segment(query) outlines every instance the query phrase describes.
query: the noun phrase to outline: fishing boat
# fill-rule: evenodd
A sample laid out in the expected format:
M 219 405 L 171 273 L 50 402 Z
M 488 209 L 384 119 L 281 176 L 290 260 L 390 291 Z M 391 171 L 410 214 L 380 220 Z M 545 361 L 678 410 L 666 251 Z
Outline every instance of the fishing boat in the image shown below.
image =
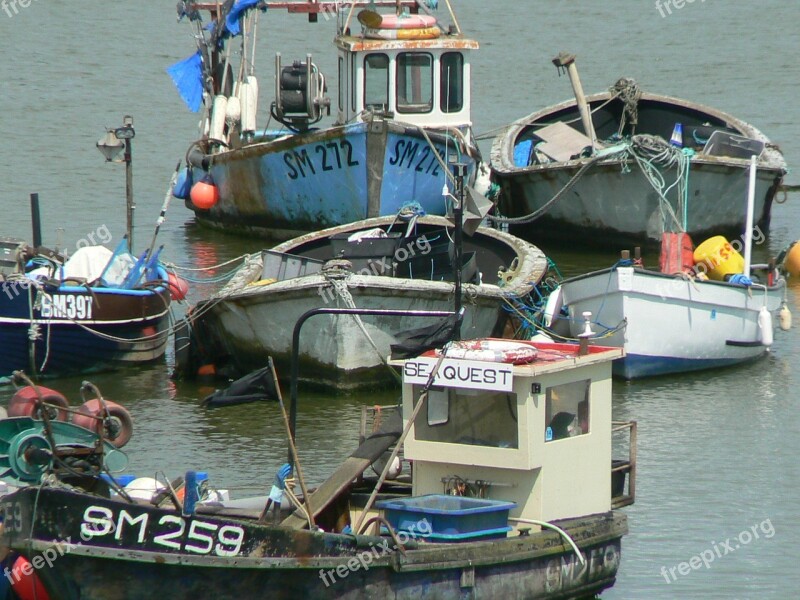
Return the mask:
M 402 217 L 380 217 L 307 234 L 250 257 L 222 291 L 194 305 L 175 338 L 178 368 L 184 375 L 193 376 L 201 366 L 216 365 L 216 372 L 235 377 L 264 366 L 264 356 L 271 355 L 283 368 L 289 365 L 294 325 L 307 310 L 329 306 L 361 309 L 452 310 L 456 286 L 453 267 L 455 255 L 454 228 L 445 217 L 406 215 Z M 345 391 L 395 381 L 394 371 L 385 365 L 392 344 L 397 343 L 400 332 L 431 324 L 424 319 L 395 315 L 349 316 L 317 317 L 315 336 L 300 343 L 301 375 L 304 382 Z M 529 295 L 547 270 L 547 259 L 538 248 L 520 239 L 489 228 L 480 227 L 463 241 L 462 295 L 465 312 L 461 326 L 462 336 L 475 337 L 502 334 L 508 315 L 508 301 Z
M 454 598 L 565 599 L 589 597 L 614 584 L 621 561 L 621 538 L 628 532 L 626 515 L 614 508 L 633 503 L 635 488 L 635 423 L 612 423 L 610 362 L 623 354 L 621 349 L 526 342 L 472 340 L 396 363 L 403 373 L 402 420 L 384 411 L 382 423 L 317 489 L 307 489 L 297 457 L 294 432 L 286 421 L 292 462 L 279 469 L 270 497 L 199 503 L 195 472 L 187 472 L 182 502 L 175 494 L 159 506 L 146 499 L 138 501 L 112 480 L 113 496 L 61 484 L 45 460 L 42 481 L 3 498 L 4 527 L 2 541 L 28 569 L 10 569 L 12 586 L 18 577 L 53 600 L 139 599 L 153 593 L 178 599 L 198 595 L 226 600 L 266 595 L 277 598 Z M 410 474 L 389 475 L 402 445 L 405 461 L 414 464 Z M 625 459 L 612 463 L 612 436 L 622 433 L 619 449 L 629 451 Z M 372 463 L 380 477 L 361 478 Z
M 0 378 L 7 378 L 16 370 L 24 370 L 33 376 L 59 376 L 72 373 L 97 371 L 155 360 L 163 356 L 167 345 L 170 302 L 169 276 L 158 261 L 158 252 L 142 254 L 137 260 L 127 250 L 127 240 L 123 240 L 114 252 L 102 246 L 84 246 L 69 256 L 39 246 L 33 248 L 17 240 L 7 239 L 0 242 L 3 252 L 0 279 L 0 332 L 3 342 L 0 346 Z
M 441 189 L 448 184 L 447 161 L 454 156 L 468 165 L 470 182 L 475 179 L 480 156 L 472 136 L 470 104 L 470 54 L 479 44 L 463 35 L 451 10 L 452 26 L 445 26 L 429 13 L 426 3 L 406 0 L 340 2 L 303 0 L 291 2 L 240 0 L 234 3 L 179 2 L 179 17 L 187 17 L 194 27 L 199 49 L 194 55 L 168 69 L 190 108 L 202 112 L 200 136 L 187 153 L 191 171 L 184 173 L 175 195 L 183 198 L 199 223 L 225 230 L 243 232 L 284 240 L 308 232 L 368 218 L 395 214 L 403 206 L 415 203 L 429 214 L 445 214 L 446 206 Z M 268 8 L 266 19 L 277 9 L 306 14 L 311 20 L 336 18 L 335 52 L 338 59 L 337 93 L 332 104 L 327 94 L 328 81 L 309 55 L 288 63 L 278 53 L 275 60 L 276 85 L 267 124 L 256 124 L 258 85 L 253 69 L 259 12 Z M 231 68 L 232 53 L 244 60 L 238 68 Z M 392 14 L 376 12 L 382 7 L 392 7 Z M 320 124 L 333 111 L 332 123 Z M 201 15 L 208 13 L 211 22 L 204 23 Z
M 745 229 L 745 204 L 739 200 L 746 196 L 748 163 L 752 155 L 759 157 L 754 222 L 764 233 L 769 231 L 771 208 L 787 169 L 780 150 L 757 128 L 724 112 L 694 102 L 642 91 L 633 79 L 620 79 L 609 91 L 585 97 L 572 55 L 560 55 L 553 61 L 561 68 L 566 68 L 573 82 L 576 98 L 535 112 L 509 125 L 494 140 L 491 153 L 492 179 L 502 187 L 498 207 L 501 215 L 508 218 L 512 232 L 522 236 L 608 244 L 610 240 L 617 242 L 656 245 L 664 232 L 687 232 L 696 240 L 716 235 L 739 236 Z

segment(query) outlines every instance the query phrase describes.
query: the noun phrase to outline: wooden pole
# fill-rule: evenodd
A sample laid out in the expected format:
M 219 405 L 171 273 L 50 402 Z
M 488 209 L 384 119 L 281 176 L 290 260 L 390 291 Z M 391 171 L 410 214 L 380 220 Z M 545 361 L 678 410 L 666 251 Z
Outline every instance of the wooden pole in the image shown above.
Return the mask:
M 596 146 L 596 134 L 594 129 L 590 110 L 582 86 L 575 61 L 575 55 L 565 53 L 561 53 L 552 61 L 559 70 L 566 69 L 571 82 L 576 100 L 585 134 L 590 138 L 593 151 Z
M 290 426 L 289 419 L 283 401 L 279 383 L 272 358 L 269 356 L 268 361 L 275 386 L 282 415 L 288 438 L 288 442 L 293 463 L 297 472 L 297 477 L 303 494 L 309 521 L 310 528 L 315 527 L 313 512 L 310 503 L 310 495 L 308 494 L 293 437 L 292 429 Z

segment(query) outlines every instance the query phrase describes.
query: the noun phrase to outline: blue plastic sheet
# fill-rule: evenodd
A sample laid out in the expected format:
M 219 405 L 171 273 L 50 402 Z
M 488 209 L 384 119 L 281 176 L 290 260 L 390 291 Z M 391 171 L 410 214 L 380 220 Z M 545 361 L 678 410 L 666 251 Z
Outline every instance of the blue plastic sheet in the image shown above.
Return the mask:
M 237 0 L 232 8 L 226 18 L 226 28 L 231 36 L 239 35 L 241 31 L 239 19 L 244 12 L 249 9 L 254 7 L 258 4 L 259 0 Z
M 193 112 L 198 112 L 202 103 L 203 89 L 202 59 L 200 50 L 191 56 L 170 66 L 166 70 L 172 79 L 181 97 L 188 107 Z

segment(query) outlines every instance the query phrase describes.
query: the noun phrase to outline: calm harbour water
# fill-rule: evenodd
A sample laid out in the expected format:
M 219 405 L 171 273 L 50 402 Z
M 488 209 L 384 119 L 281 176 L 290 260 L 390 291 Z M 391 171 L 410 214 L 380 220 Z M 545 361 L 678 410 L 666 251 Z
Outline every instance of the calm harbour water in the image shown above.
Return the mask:
M 777 333 L 772 355 L 752 365 L 708 373 L 614 385 L 614 418 L 639 421 L 639 473 L 636 504 L 627 509 L 631 531 L 624 541 L 618 584 L 602 598 L 795 598 L 800 584 L 795 560 L 800 531 L 798 508 L 800 413 L 798 406 L 800 328 L 785 334 Z M 163 68 L 193 52 L 188 24 L 175 22 L 173 2 L 33 1 L 10 17 L 0 9 L 0 206 L 3 216 L 0 235 L 30 238 L 28 193 L 40 192 L 45 245 L 69 247 L 106 225 L 118 241 L 124 229 L 124 169 L 105 163 L 93 146 L 107 128 L 121 125 L 124 113 L 134 116 L 134 190 L 137 201 L 136 247 L 148 244 L 173 166 L 195 134 L 197 117 L 185 109 Z M 568 79 L 558 77 L 549 60 L 560 51 L 575 52 L 586 92 L 601 91 L 622 76 L 634 77 L 644 89 L 703 102 L 752 122 L 783 148 L 790 168 L 800 164 L 800 109 L 794 92 L 799 84 L 800 4 L 772 0 L 733 3 L 714 0 L 687 3 L 661 12 L 651 0 L 607 0 L 603 2 L 482 2 L 465 0 L 456 3 L 461 27 L 483 44 L 473 60 L 473 121 L 479 134 L 571 95 Z M 136 418 L 137 433 L 128 448 L 132 472 L 149 476 L 161 469 L 172 477 L 190 467 L 208 470 L 214 483 L 241 493 L 266 490 L 286 451 L 280 414 L 274 404 L 244 406 L 216 412 L 201 411 L 196 400 L 210 390 L 170 380 L 168 363 L 92 377 L 107 397 L 126 403 Z M 374 396 L 333 398 L 302 394 L 298 443 L 308 479 L 318 482 L 350 449 L 356 438 L 360 406 L 393 401 L 391 393 Z M 270 71 L 276 49 L 288 60 L 310 53 L 333 81 L 335 60 L 329 53 L 334 23 L 307 24 L 303 18 L 271 11 L 261 18 L 259 73 L 262 117 L 273 96 Z M 207 266 L 259 248 L 261 244 L 197 229 L 180 201 L 173 201 L 159 238 L 168 260 L 184 266 Z M 772 232 L 765 246 L 755 250 L 760 259 L 775 254 L 800 235 L 800 194 L 774 208 Z M 604 252 L 582 254 L 544 247 L 569 274 L 609 264 L 619 249 L 611 246 Z M 729 540 L 732 552 L 674 579 L 661 573 Z M 52 382 L 54 386 L 76 398 L 80 378 Z M 800 322 L 800 286 L 790 292 L 790 305 Z M 191 299 L 201 298 L 211 288 L 194 286 Z M 756 540 L 744 535 L 753 525 L 760 534 Z

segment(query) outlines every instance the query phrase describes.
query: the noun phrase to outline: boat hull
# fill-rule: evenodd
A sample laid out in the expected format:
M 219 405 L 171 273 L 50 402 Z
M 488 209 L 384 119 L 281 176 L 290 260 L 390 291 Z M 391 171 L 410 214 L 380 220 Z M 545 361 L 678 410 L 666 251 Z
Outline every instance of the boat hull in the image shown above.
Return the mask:
M 618 242 L 654 244 L 660 241 L 663 228 L 660 197 L 635 164 L 630 161 L 604 160 L 589 171 L 539 219 L 529 224 L 510 227 L 512 232 L 526 238 L 554 237 L 608 243 L 610 238 Z M 740 236 L 744 228 L 748 187 L 747 171 L 749 163 L 745 161 L 698 161 L 692 163 L 689 184 L 689 200 L 687 215 L 688 233 L 699 242 L 713 235 Z M 577 161 L 562 166 L 534 168 L 512 175 L 497 177 L 505 191 L 499 204 L 500 211 L 506 216 L 517 217 L 538 211 L 574 177 L 584 163 Z M 754 222 L 763 235 L 769 231 L 772 205 L 783 171 L 763 167 L 757 173 L 754 213 Z M 675 180 L 675 171 L 664 172 L 667 181 Z M 677 199 L 670 193 L 671 206 L 677 206 Z
M 445 281 L 425 279 L 430 273 L 413 273 L 417 278 L 387 276 L 381 271 L 396 260 L 433 257 L 435 240 L 421 243 L 424 236 L 401 244 L 393 256 L 363 258 L 350 270 L 334 270 L 276 281 L 263 279 L 258 258 L 253 272 L 240 280 L 235 276 L 229 285 L 213 297 L 198 304 L 190 314 L 193 347 L 213 363 L 232 367 L 225 375 L 238 376 L 264 366 L 267 356 L 272 356 L 282 372 L 289 373 L 294 325 L 304 313 L 321 307 L 439 311 L 452 311 L 454 307 L 452 272 Z M 420 317 L 317 315 L 302 331 L 299 346 L 301 381 L 320 387 L 348 390 L 397 382 L 393 371 L 384 364 L 398 333 L 435 324 L 433 319 Z M 511 235 L 481 227 L 475 235 L 464 239 L 464 256 L 471 256 L 481 277 L 481 284 L 465 283 L 462 290 L 465 313 L 460 332 L 465 339 L 500 335 L 508 314 L 505 300 L 530 294 L 547 269 L 547 260 L 538 248 Z M 394 218 L 378 218 L 308 234 L 274 247 L 273 252 L 298 259 L 305 257 L 327 262 L 332 257 L 329 239 L 378 227 L 390 228 Z M 447 256 L 446 220 L 441 217 L 422 217 L 416 220 L 416 229 L 446 244 L 440 247 Z M 498 267 L 517 265 L 502 282 Z
M 294 323 L 307 311 L 325 306 L 343 308 L 348 306 L 324 276 L 307 276 L 300 282 L 293 280 L 276 283 L 258 293 L 242 293 L 215 304 L 203 318 L 203 337 L 211 337 L 224 356 L 229 356 L 238 374 L 264 367 L 266 356 L 272 356 L 281 371 L 289 373 Z M 366 335 L 354 316 L 317 315 L 305 328 L 300 341 L 301 381 L 320 387 L 334 387 L 343 391 L 395 382 L 391 369 L 383 364 L 399 332 L 432 325 L 433 319 L 420 317 L 360 316 Z M 391 278 L 352 275 L 344 282 L 356 307 L 367 309 L 449 311 L 453 309 L 452 284 L 423 282 L 397 286 Z M 465 285 L 465 290 L 474 296 L 466 308 L 462 329 L 464 338 L 488 337 L 499 334 L 504 322 L 501 291 L 480 291 L 477 286 Z
M 590 311 L 595 333 L 602 334 L 604 329 L 615 331 L 601 340 L 603 344 L 624 348 L 627 356 L 614 362 L 613 371 L 616 376 L 630 379 L 728 366 L 757 359 L 765 355 L 769 349 L 762 344 L 758 318 L 761 307 L 765 305 L 776 323 L 784 291 L 783 281 L 767 290 L 711 281 L 697 281 L 629 267 L 620 267 L 573 278 L 563 282 L 561 287 L 562 301 L 568 308 L 571 334 L 576 337 L 584 328 L 583 312 Z
M 15 369 L 43 376 L 59 376 L 70 373 L 99 371 L 124 365 L 148 362 L 162 357 L 166 349 L 168 334 L 169 292 L 163 287 L 153 290 L 113 290 L 68 286 L 48 291 L 48 296 L 36 300 L 37 291 L 9 281 L 0 284 L 0 330 L 3 340 L 0 350 L 0 377 L 9 377 Z
M 159 597 L 238 599 L 267 595 L 271 598 L 342 598 L 347 599 L 388 598 L 409 599 L 418 598 L 447 599 L 467 596 L 472 598 L 555 599 L 586 597 L 613 585 L 621 556 L 621 537 L 628 532 L 626 516 L 612 512 L 556 522 L 574 539 L 585 561 L 584 565 L 553 530 L 486 541 L 434 544 L 405 540 L 402 552 L 389 538 L 291 530 L 207 514 L 184 517 L 174 511 L 113 501 L 66 490 L 45 487 L 24 489 L 4 499 L 5 542 L 31 561 L 53 600 L 132 600 L 149 596 L 157 589 Z M 179 529 L 184 535 L 172 536 Z
M 289 136 L 250 145 L 210 156 L 210 173 L 219 190 L 219 202 L 209 210 L 201 210 L 186 202 L 201 223 L 223 230 L 243 232 L 283 240 L 308 232 L 374 217 L 396 214 L 405 204 L 418 203 L 427 214 L 441 215 L 445 213 L 445 201 L 441 191 L 447 179 L 436 154 L 444 160 L 455 151 L 454 140 L 434 131 L 428 133 L 436 152 L 432 149 L 418 127 L 377 119 L 370 121 Z M 460 148 L 459 155 L 468 165 L 469 177 L 474 179 L 476 162 Z

